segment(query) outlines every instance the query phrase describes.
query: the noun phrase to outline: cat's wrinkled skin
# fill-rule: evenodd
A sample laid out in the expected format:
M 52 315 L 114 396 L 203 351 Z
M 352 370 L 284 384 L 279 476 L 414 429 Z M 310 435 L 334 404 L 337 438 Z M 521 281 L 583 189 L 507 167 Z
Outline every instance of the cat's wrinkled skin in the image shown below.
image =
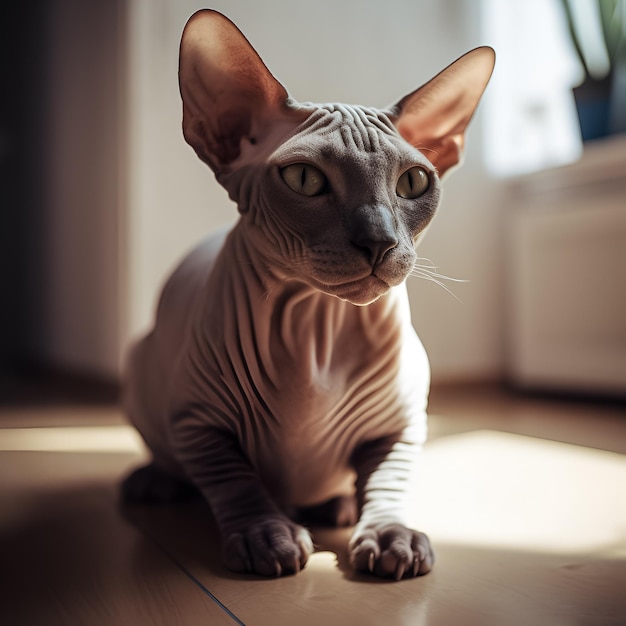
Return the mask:
M 235 26 L 215 11 L 201 11 L 190 19 L 181 42 L 180 76 L 185 137 L 237 203 L 241 217 L 233 230 L 212 235 L 183 262 L 164 287 L 153 332 L 136 345 L 129 360 L 126 408 L 154 455 L 154 464 L 129 476 L 123 487 L 126 499 L 170 500 L 199 491 L 211 506 L 221 533 L 225 564 L 233 570 L 271 576 L 299 572 L 314 548 L 304 522 L 356 525 L 349 548 L 355 569 L 398 579 L 428 573 L 435 561 L 427 536 L 412 529 L 410 511 L 419 499 L 417 461 L 425 436 L 429 371 L 426 355 L 412 327 L 404 282 L 415 261 L 415 245 L 437 208 L 440 192 L 439 177 L 459 161 L 465 130 L 493 68 L 493 52 L 485 47 L 473 51 L 388 111 L 348 105 L 299 105 L 291 100 Z M 406 192 L 408 171 L 417 173 Z

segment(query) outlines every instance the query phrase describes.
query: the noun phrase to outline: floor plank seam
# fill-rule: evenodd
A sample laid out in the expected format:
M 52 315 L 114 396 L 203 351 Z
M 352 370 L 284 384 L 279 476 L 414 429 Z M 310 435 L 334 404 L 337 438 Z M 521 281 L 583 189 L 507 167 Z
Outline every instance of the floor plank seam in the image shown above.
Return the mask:
M 153 535 L 141 528 L 140 532 L 156 545 L 155 546 L 162 551 L 165 556 L 190 580 L 209 598 L 216 604 L 232 619 L 240 626 L 247 626 L 206 587 L 157 539 Z

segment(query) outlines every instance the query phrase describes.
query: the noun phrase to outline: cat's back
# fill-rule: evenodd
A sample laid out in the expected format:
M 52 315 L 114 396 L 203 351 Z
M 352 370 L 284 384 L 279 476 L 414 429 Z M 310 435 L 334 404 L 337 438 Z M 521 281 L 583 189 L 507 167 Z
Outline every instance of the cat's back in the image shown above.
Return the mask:
M 172 465 L 170 449 L 166 444 L 167 414 L 174 372 L 187 346 L 190 328 L 199 299 L 228 233 L 229 229 L 225 228 L 202 240 L 180 263 L 167 280 L 162 290 L 152 331 L 135 343 L 129 353 L 125 368 L 123 401 L 126 412 L 132 422 L 139 430 L 162 465 L 174 471 L 176 466 Z
M 170 354 L 181 347 L 181 335 L 187 327 L 191 320 L 190 312 L 195 308 L 197 301 L 212 270 L 216 259 L 222 249 L 230 227 L 225 227 L 203 239 L 180 263 L 167 280 L 164 286 L 159 300 L 154 331 L 159 337 L 159 341 L 166 352 Z
M 160 422 L 162 407 L 168 404 L 169 385 L 175 368 L 188 343 L 188 337 L 197 304 L 230 229 L 223 228 L 202 240 L 180 263 L 167 280 L 162 290 L 158 305 L 155 323 L 152 330 L 134 345 L 127 360 L 125 375 L 125 404 L 132 421 L 138 426 L 145 422 Z

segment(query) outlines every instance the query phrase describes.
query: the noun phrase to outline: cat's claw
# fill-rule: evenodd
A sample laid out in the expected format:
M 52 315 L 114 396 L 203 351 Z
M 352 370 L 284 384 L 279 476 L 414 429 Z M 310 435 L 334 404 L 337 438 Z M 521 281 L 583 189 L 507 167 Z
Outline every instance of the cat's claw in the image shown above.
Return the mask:
M 419 571 L 421 562 L 420 557 L 416 555 L 417 556 L 414 556 L 412 572 L 412 576 L 415 577 L 417 576 Z
M 396 523 L 388 523 L 357 529 L 350 543 L 350 557 L 353 567 L 357 570 L 370 573 L 378 576 L 400 580 L 406 578 L 412 578 L 426 574 L 431 570 L 434 562 L 434 556 L 427 536 Z
M 313 549 L 310 534 L 302 527 L 285 518 L 277 516 L 248 523 L 241 528 L 226 535 L 223 544 L 223 554 L 225 563 L 230 570 L 270 577 L 279 577 L 298 573 L 305 565 Z
M 402 579 L 405 573 L 406 568 L 405 563 L 401 562 L 399 562 L 395 573 L 395 580 L 398 581 Z

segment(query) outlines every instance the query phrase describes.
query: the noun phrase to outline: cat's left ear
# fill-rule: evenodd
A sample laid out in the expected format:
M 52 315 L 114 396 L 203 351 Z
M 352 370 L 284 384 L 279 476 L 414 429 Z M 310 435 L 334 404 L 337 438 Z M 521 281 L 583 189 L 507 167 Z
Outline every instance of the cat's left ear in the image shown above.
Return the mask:
M 258 151 L 267 143 L 276 143 L 311 113 L 290 99 L 286 90 L 270 72 L 254 49 L 237 27 L 225 16 L 213 10 L 200 10 L 189 19 L 182 35 L 180 48 L 179 81 L 183 107 L 183 132 L 186 140 L 196 152 L 218 175 L 236 167 L 244 145 Z
M 391 117 L 400 135 L 412 145 L 424 153 L 437 169 L 440 176 L 460 161 L 464 144 L 464 134 L 490 78 L 494 67 L 495 53 L 491 47 L 480 47 L 466 54 L 453 63 L 426 84 L 404 98 L 391 109 Z

